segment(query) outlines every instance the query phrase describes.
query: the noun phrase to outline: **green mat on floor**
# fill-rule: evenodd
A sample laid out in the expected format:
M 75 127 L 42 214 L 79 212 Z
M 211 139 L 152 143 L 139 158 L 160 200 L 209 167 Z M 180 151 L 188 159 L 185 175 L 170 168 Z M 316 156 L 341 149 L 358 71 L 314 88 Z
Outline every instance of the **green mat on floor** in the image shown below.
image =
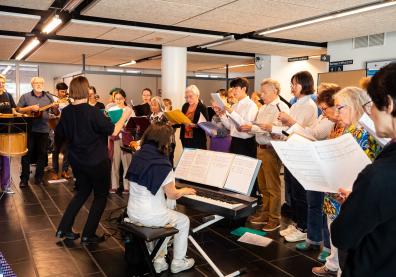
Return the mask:
M 255 234 L 262 236 L 265 236 L 267 233 L 263 231 L 250 228 L 244 227 L 240 227 L 236 229 L 230 232 L 232 233 L 230 234 L 240 237 L 246 233 L 247 232 Z

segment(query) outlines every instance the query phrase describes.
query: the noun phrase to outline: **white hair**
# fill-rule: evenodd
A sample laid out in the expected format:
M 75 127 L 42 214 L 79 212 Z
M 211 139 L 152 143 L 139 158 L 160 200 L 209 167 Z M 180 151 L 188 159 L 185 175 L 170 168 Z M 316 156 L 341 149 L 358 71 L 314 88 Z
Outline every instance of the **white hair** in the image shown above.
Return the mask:
M 44 82 L 44 79 L 41 77 L 36 77 L 38 76 L 34 77 L 31 79 L 31 84 L 32 84 L 37 81 L 39 81 L 40 83 L 40 81 L 43 82 Z
M 199 97 L 200 96 L 200 92 L 197 86 L 195 85 L 192 85 L 188 86 L 185 90 L 185 92 L 190 91 L 195 95 Z

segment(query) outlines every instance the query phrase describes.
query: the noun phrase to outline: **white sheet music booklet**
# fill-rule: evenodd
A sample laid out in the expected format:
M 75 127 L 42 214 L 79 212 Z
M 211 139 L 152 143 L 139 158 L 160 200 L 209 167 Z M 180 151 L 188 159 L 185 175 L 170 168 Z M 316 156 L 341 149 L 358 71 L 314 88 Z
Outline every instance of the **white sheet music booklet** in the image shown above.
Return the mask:
M 371 161 L 358 144 L 351 134 L 346 134 L 337 138 L 323 141 L 311 141 L 304 139 L 294 139 L 290 141 L 271 141 L 272 145 L 283 163 L 306 190 L 337 193 L 339 188 L 352 189 L 352 186 L 358 175 Z M 292 136 L 299 136 L 295 134 Z
M 185 148 L 175 170 L 175 178 L 184 180 L 232 191 L 249 196 L 261 164 L 260 160 L 254 159 L 249 157 L 228 153 L 197 149 L 191 149 Z

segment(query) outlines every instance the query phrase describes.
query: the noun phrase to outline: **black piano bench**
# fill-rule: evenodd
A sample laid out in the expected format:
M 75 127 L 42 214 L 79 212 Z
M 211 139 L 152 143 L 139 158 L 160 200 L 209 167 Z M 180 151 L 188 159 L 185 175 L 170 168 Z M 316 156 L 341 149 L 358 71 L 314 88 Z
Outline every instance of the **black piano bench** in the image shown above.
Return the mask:
M 125 256 L 128 266 L 128 276 L 135 276 L 131 273 L 135 273 L 138 276 L 148 270 L 150 272 L 150 276 L 157 276 L 153 264 L 153 260 L 166 238 L 178 233 L 177 229 L 170 227 L 154 228 L 136 225 L 122 220 L 119 225 L 119 227 L 122 231 L 125 243 Z M 146 242 L 150 242 L 158 239 L 151 254 L 149 252 L 146 245 Z

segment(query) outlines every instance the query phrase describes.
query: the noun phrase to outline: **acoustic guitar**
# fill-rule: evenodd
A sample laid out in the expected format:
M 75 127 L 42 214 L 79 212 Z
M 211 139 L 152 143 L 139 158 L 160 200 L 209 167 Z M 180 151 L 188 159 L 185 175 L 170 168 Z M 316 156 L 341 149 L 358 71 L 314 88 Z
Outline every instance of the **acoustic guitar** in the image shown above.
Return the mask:
M 40 107 L 38 111 L 32 111 L 28 113 L 27 114 L 32 117 L 37 118 L 41 117 L 43 114 L 43 112 L 51 108 L 56 105 L 63 103 L 70 103 L 70 99 L 68 98 L 62 98 L 64 99 L 59 99 L 59 100 L 47 105 Z

